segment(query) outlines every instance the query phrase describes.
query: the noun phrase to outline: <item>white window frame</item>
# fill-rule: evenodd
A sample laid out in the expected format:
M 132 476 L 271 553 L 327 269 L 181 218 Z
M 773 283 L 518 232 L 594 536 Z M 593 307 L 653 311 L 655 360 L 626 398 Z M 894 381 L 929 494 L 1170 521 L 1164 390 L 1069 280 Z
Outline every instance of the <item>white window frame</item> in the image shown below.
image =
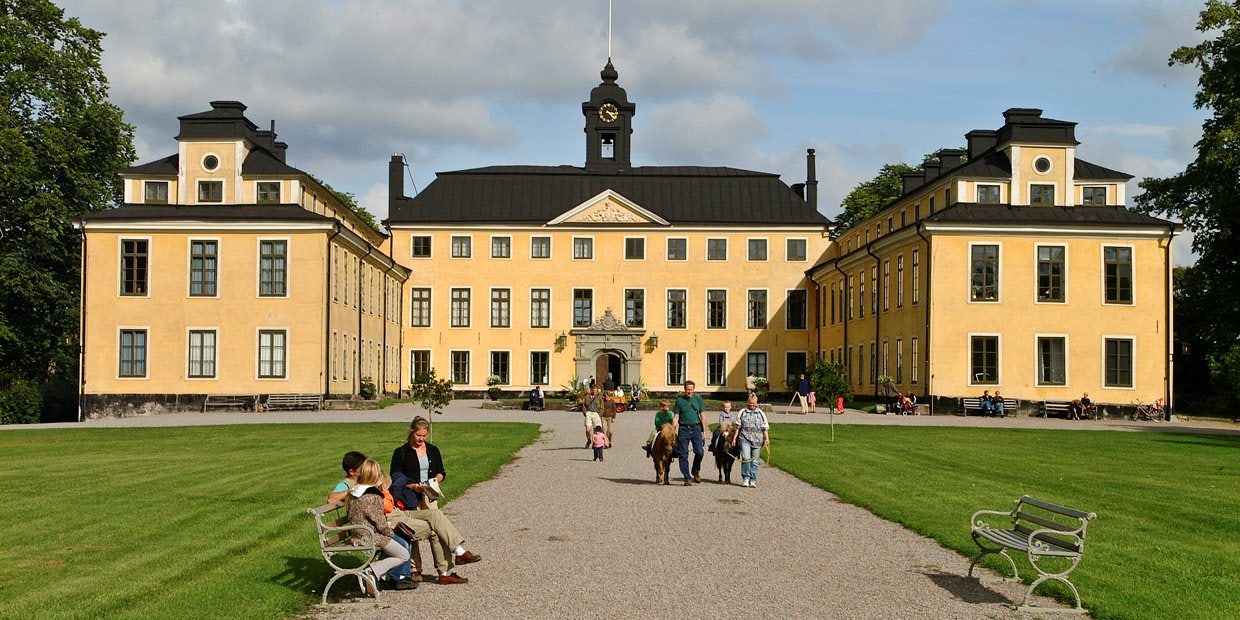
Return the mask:
M 528 351 L 527 360 L 527 373 L 531 386 L 541 386 L 550 385 L 551 376 L 554 376 L 553 369 L 553 364 L 554 356 L 550 350 L 540 349 L 532 349 Z M 536 354 L 543 354 L 547 356 L 546 373 L 541 382 L 534 381 L 533 370 L 533 356 Z
M 683 381 L 689 379 L 689 369 L 688 371 L 689 359 L 688 352 L 683 350 L 670 350 L 665 352 L 664 358 L 664 370 L 663 377 L 665 381 L 665 387 L 673 387 L 683 385 Z M 682 380 L 679 384 L 670 382 L 670 370 L 671 366 L 670 361 L 670 356 L 676 354 L 683 355 L 682 373 L 683 372 Z
M 218 326 L 191 326 L 185 328 L 185 340 L 186 344 L 185 353 L 185 371 L 184 378 L 188 381 L 218 381 L 220 373 L 219 355 L 220 351 L 220 330 Z M 211 361 L 214 372 L 211 376 L 194 376 L 190 374 L 189 368 L 192 361 L 190 355 L 192 349 L 192 345 L 190 340 L 193 332 L 210 332 L 214 334 L 214 348 L 213 357 Z
M 427 286 L 410 286 L 410 298 L 408 307 L 410 312 L 409 319 L 410 320 L 409 327 L 412 329 L 426 329 L 434 327 L 434 292 L 433 287 Z M 414 307 L 414 299 L 413 295 L 415 290 L 426 290 L 429 294 L 427 300 L 427 325 L 413 325 L 412 311 Z
M 151 293 L 154 288 L 154 244 L 151 236 L 142 236 L 122 235 L 117 238 L 117 275 L 116 298 L 121 299 L 146 299 L 151 297 Z M 141 295 L 123 293 L 124 277 L 124 241 L 146 241 L 146 293 Z
M 448 301 L 448 307 L 449 329 L 472 329 L 473 298 L 471 286 L 449 286 L 448 289 L 449 296 Z M 465 326 L 455 325 L 453 319 L 453 290 L 464 290 L 468 292 L 469 305 L 469 309 L 466 316 L 467 322 Z
M 530 315 L 529 326 L 530 329 L 550 329 L 554 323 L 553 318 L 553 300 L 554 296 L 553 287 L 549 286 L 532 286 L 527 289 L 528 292 L 527 296 L 529 303 L 529 311 Z M 534 320 L 533 303 L 535 290 L 547 290 L 546 326 L 534 326 Z
M 771 299 L 769 289 L 765 288 L 747 288 L 745 291 L 745 314 L 746 318 L 745 325 L 747 330 L 764 331 L 770 327 L 770 321 Z M 766 297 L 762 327 L 753 327 L 750 323 L 750 292 L 759 291 L 765 293 Z M 768 361 L 768 369 L 769 367 L 769 359 Z
M 709 350 L 704 352 L 703 365 L 704 372 L 703 376 L 705 385 L 711 387 L 726 387 L 727 383 L 729 366 L 727 351 L 717 350 Z M 710 359 L 712 355 L 723 355 L 723 373 L 722 382 L 718 383 L 713 383 L 710 381 L 711 377 L 710 372 Z
M 1002 386 L 1003 380 L 1003 338 L 1001 333 L 995 332 L 967 332 L 965 346 L 966 356 L 966 364 L 969 368 L 968 375 L 968 386 L 986 388 L 993 386 Z M 972 365 L 972 339 L 975 337 L 994 337 L 997 339 L 996 350 L 996 380 L 992 383 L 980 383 L 976 380 Z
M 1128 334 L 1119 335 L 1115 334 L 1102 334 L 1100 340 L 1100 364 L 1099 389 L 1112 390 L 1126 390 L 1136 392 L 1138 385 L 1138 340 L 1136 335 Z M 1106 382 L 1106 358 L 1107 354 L 1106 345 L 1107 340 L 1128 340 L 1131 344 L 1131 365 L 1130 370 L 1132 381 L 1132 386 L 1109 385 Z
M 646 261 L 648 255 L 647 248 L 647 241 L 645 236 L 626 236 L 624 239 L 624 253 L 623 260 L 631 262 L 642 262 Z M 642 258 L 629 258 L 628 253 L 628 244 L 630 240 L 640 240 L 642 247 Z
M 747 262 L 770 262 L 770 242 L 768 238 L 764 237 L 747 237 L 745 241 L 746 245 L 746 258 Z M 763 242 L 765 251 L 765 257 L 758 259 L 753 258 L 750 249 L 750 244 L 755 241 L 759 241 Z
M 113 358 L 116 362 L 114 369 L 114 378 L 119 381 L 146 381 L 150 379 L 151 373 L 151 358 L 152 328 L 148 325 L 118 325 L 115 331 L 114 341 L 117 345 Z M 140 375 L 121 375 L 121 365 L 120 361 L 121 347 L 120 334 L 126 331 L 141 331 L 145 333 L 144 352 L 144 373 Z
M 1138 268 L 1137 251 L 1134 244 L 1118 243 L 1102 243 L 1099 247 L 1100 302 L 1103 307 L 1136 307 L 1138 303 L 1138 285 L 1137 280 Z M 1108 302 L 1106 298 L 1106 248 L 1128 248 L 1131 253 L 1131 301 L 1127 303 L 1119 302 Z
M 1037 305 L 1064 306 L 1070 303 L 1069 297 L 1070 293 L 1069 279 L 1070 275 L 1070 245 L 1066 242 L 1052 243 L 1046 242 L 1034 243 L 1033 256 L 1033 303 Z M 1038 270 L 1040 262 L 1039 254 L 1042 247 L 1058 247 L 1063 249 L 1063 301 L 1040 301 L 1038 293 L 1038 281 L 1039 275 Z M 1103 281 L 1105 285 L 1105 272 Z
M 968 252 L 966 264 L 966 285 L 965 290 L 967 303 L 975 305 L 995 305 L 1003 303 L 1003 286 L 1004 282 L 1003 271 L 1003 243 L 999 241 L 971 241 L 968 245 Z M 973 248 L 977 246 L 995 246 L 997 250 L 995 271 L 996 281 L 996 291 L 994 300 L 979 299 L 974 301 L 972 293 L 972 282 Z
M 1033 383 L 1036 387 L 1045 388 L 1068 387 L 1071 383 L 1071 348 L 1069 335 L 1065 333 L 1034 333 L 1033 338 Z M 1042 382 L 1041 363 L 1039 341 L 1042 339 L 1062 339 L 1064 348 L 1064 382 L 1060 384 Z
M 530 235 L 530 260 L 551 260 L 553 257 L 553 249 L 554 245 L 551 236 L 543 235 Z M 534 242 L 539 239 L 545 239 L 547 242 L 547 257 L 539 257 L 534 255 Z
M 292 329 L 288 326 L 256 326 L 254 332 L 254 339 L 255 347 L 253 359 L 255 363 L 254 370 L 254 377 L 256 381 L 263 381 L 267 382 L 280 381 L 286 382 L 290 381 L 290 370 L 292 366 Z M 283 376 L 261 377 L 261 363 L 262 349 L 261 338 L 264 331 L 282 331 L 284 335 L 284 345 Z M 346 367 L 349 365 L 346 359 Z
M 492 235 L 489 237 L 490 251 L 490 258 L 496 260 L 512 260 L 513 256 L 513 239 L 512 235 Z M 507 245 L 508 255 L 506 256 L 495 256 L 495 243 L 497 239 L 508 239 Z
M 255 299 L 261 300 L 268 299 L 289 299 L 293 288 L 292 275 L 293 251 L 291 237 L 284 237 L 258 237 L 255 241 L 255 270 L 254 274 L 255 280 Z M 283 295 L 262 295 L 262 248 L 263 242 L 281 241 L 285 242 L 284 287 Z M 360 266 L 359 268 L 359 280 L 360 278 Z
M 592 235 L 585 236 L 572 236 L 572 261 L 594 261 L 596 256 L 594 243 L 595 239 Z M 589 252 L 589 257 L 577 257 L 577 246 L 579 241 L 588 242 Z
M 449 236 L 449 258 L 457 260 L 472 260 L 472 234 L 453 234 Z M 463 238 L 467 240 L 468 244 L 468 255 L 458 256 L 456 252 L 456 239 Z
M 789 237 L 785 239 L 785 262 L 809 262 L 808 237 Z M 803 243 L 805 251 L 805 258 L 797 259 L 791 258 L 788 251 L 790 243 L 794 241 L 800 241 Z
M 687 262 L 689 259 L 690 250 L 689 245 L 689 239 L 686 237 L 667 237 L 665 245 L 665 260 L 673 262 Z M 684 258 L 671 258 L 671 241 L 683 241 L 685 246 Z

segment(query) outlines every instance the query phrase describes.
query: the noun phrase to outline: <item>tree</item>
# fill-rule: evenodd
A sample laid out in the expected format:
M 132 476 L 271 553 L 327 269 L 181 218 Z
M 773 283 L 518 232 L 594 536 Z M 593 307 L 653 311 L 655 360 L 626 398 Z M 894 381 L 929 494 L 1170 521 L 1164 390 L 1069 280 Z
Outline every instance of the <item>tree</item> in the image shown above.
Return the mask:
M 1193 65 L 1201 71 L 1194 106 L 1212 111 L 1202 126 L 1202 138 L 1196 143 L 1197 156 L 1182 172 L 1170 178 L 1145 178 L 1139 185 L 1146 191 L 1134 199 L 1141 212 L 1177 218 L 1194 234 L 1193 249 L 1200 255 L 1196 264 L 1177 279 L 1188 287 L 1177 291 L 1176 322 L 1177 340 L 1195 342 L 1210 367 L 1215 390 L 1234 390 L 1234 384 L 1225 383 L 1240 355 L 1240 258 L 1235 251 L 1240 238 L 1240 211 L 1236 203 L 1240 187 L 1240 93 L 1240 3 L 1209 0 L 1199 15 L 1197 30 L 1212 37 L 1197 45 L 1180 47 L 1172 53 L 1168 65 Z M 1181 303 L 1181 293 L 1190 294 L 1192 303 Z M 1190 327 L 1199 332 L 1193 333 L 1184 330 Z
M 820 398 L 820 402 L 825 403 L 828 409 L 833 408 L 838 397 L 842 396 L 847 400 L 851 400 L 852 394 L 847 378 L 847 369 L 842 363 L 819 360 L 813 365 L 809 377 L 810 384 Z
M 113 207 L 121 198 L 120 172 L 133 161 L 132 128 L 123 121 L 122 110 L 108 102 L 108 84 L 100 63 L 102 33 L 88 28 L 47 0 L 7 0 L 0 4 L 0 97 L 3 101 L 0 122 L 0 275 L 0 321 L 0 394 L 16 388 L 26 394 L 29 383 L 40 387 L 48 418 L 58 417 L 48 404 L 74 402 L 76 391 L 80 240 L 72 225 L 72 218 Z
M 357 203 L 356 198 L 352 193 L 338 190 L 315 175 L 310 175 L 313 179 L 334 195 L 342 204 L 354 212 L 364 223 L 377 232 L 383 232 L 371 213 Z
M 844 230 L 876 214 L 884 207 L 903 194 L 903 173 L 916 171 L 914 167 L 901 163 L 885 164 L 873 179 L 858 184 L 842 201 L 843 211 L 836 221 L 839 230 Z
M 435 370 L 431 368 L 428 372 L 417 375 L 411 385 L 411 396 L 428 412 L 428 422 L 433 423 L 434 414 L 440 413 L 454 398 L 452 381 L 445 379 L 437 379 Z

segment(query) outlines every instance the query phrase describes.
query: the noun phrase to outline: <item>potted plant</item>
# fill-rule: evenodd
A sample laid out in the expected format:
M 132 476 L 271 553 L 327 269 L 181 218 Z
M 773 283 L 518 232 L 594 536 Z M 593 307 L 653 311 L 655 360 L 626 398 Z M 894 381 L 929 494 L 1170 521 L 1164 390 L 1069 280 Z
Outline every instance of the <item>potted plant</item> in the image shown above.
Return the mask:
M 501 393 L 501 388 L 498 386 L 502 383 L 502 379 L 497 375 L 490 375 L 487 380 L 488 390 L 487 388 L 487 393 L 490 399 L 494 401 L 498 399 Z
M 372 378 L 367 376 L 362 378 L 359 390 L 359 396 L 365 400 L 370 400 L 375 398 L 377 394 L 377 387 Z
M 764 401 L 769 392 L 769 380 L 765 377 L 758 376 L 754 378 L 753 385 L 754 383 L 754 392 L 760 402 Z

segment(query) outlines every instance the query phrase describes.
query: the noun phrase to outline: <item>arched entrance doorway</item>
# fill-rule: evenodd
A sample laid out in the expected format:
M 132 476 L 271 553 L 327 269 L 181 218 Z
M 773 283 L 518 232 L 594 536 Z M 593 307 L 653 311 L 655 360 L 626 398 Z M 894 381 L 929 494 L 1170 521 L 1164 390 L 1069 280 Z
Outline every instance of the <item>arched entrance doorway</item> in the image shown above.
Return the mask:
M 602 317 L 588 327 L 575 329 L 570 333 L 576 338 L 574 361 L 576 376 L 583 381 L 592 375 L 601 387 L 604 383 L 609 373 L 617 384 L 641 382 L 642 341 L 645 331 L 641 329 L 628 329 L 607 309 Z
M 606 380 L 610 377 L 617 386 L 627 382 L 625 377 L 624 368 L 624 356 L 620 353 L 616 351 L 602 351 L 595 360 L 595 376 L 598 381 L 598 385 L 602 386 L 606 384 Z

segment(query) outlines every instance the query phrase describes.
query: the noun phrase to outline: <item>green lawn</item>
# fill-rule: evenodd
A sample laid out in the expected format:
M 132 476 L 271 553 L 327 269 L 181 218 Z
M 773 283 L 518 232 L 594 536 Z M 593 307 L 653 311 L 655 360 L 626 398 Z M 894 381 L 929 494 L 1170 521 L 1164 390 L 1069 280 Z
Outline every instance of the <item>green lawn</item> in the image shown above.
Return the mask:
M 969 536 L 968 519 L 977 508 L 1007 510 L 1022 493 L 1098 513 L 1089 526 L 1085 555 L 1072 577 L 1086 605 L 1097 618 L 1240 618 L 1240 437 L 1131 432 L 868 426 L 837 426 L 835 443 L 829 443 L 829 429 L 816 425 L 786 424 L 772 429 L 773 464 L 797 477 L 971 557 L 978 550 Z M 1001 558 L 990 556 L 989 567 L 1007 567 Z M 1023 577 L 1034 572 L 1018 559 Z M 1055 583 L 1061 595 L 1068 591 Z
M 29 430 L 0 432 L 0 521 L 5 535 L 0 551 L 0 617 L 22 618 L 175 617 L 277 617 L 300 612 L 316 601 L 330 574 L 318 551 L 311 518 L 304 509 L 321 504 L 329 488 L 342 477 L 340 457 L 354 448 L 374 457 L 387 468 L 393 450 L 406 438 L 407 424 L 372 424 L 256 425 L 181 428 Z M 448 475 L 443 486 L 448 501 L 479 481 L 492 477 L 518 450 L 538 438 L 537 424 L 441 423 L 434 426 L 433 442 L 442 449 Z

